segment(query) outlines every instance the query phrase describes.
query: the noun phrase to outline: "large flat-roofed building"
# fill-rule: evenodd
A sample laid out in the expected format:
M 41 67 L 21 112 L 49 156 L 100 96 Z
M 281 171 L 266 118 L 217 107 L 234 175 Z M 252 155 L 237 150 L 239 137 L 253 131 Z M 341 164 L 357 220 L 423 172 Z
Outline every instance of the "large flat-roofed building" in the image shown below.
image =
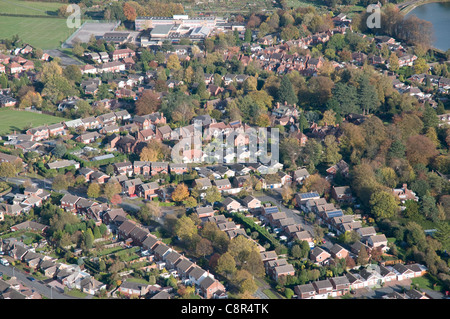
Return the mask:
M 135 27 L 136 31 L 140 31 L 148 29 L 153 28 L 158 25 L 164 25 L 171 24 L 180 25 L 191 28 L 204 26 L 207 27 L 215 27 L 218 22 L 223 22 L 223 18 L 213 17 L 198 17 L 190 18 L 186 15 L 175 15 L 171 17 L 137 17 L 135 21 Z
M 127 42 L 130 42 L 132 37 L 130 32 L 106 32 L 101 38 L 107 42 L 112 42 L 116 44 L 123 44 Z
M 156 25 L 150 32 L 150 36 L 152 39 L 157 38 L 168 38 L 169 36 L 170 30 L 171 32 L 174 28 L 176 29 L 175 25 L 173 24 L 164 24 L 160 25 Z

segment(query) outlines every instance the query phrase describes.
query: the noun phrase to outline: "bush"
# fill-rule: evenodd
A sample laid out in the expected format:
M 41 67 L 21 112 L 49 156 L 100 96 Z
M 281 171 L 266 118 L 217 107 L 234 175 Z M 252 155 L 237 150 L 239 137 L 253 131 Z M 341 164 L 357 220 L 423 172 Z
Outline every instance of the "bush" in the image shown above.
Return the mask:
M 291 299 L 294 295 L 294 291 L 292 289 L 288 288 L 286 288 L 284 293 L 286 298 L 289 299 Z

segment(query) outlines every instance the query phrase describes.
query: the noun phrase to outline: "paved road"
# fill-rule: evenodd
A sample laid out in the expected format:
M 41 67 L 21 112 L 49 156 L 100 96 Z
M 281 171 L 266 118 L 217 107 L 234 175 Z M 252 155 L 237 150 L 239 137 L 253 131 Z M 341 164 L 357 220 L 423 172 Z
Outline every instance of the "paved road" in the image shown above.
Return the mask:
M 44 50 L 44 53 L 46 53 L 53 57 L 58 57 L 61 59 L 61 63 L 63 66 L 74 65 L 81 65 L 83 64 L 79 61 L 71 57 L 57 49 L 52 49 L 54 50 Z
M 314 229 L 312 225 L 304 220 L 304 219 L 299 213 L 299 212 L 288 208 L 281 204 L 281 195 L 273 195 L 275 196 L 264 195 L 256 197 L 263 202 L 269 201 L 275 204 L 280 210 L 286 214 L 287 218 L 293 218 L 296 223 L 300 224 L 302 228 L 308 231 L 314 236 Z M 330 249 L 333 245 L 329 237 L 325 235 L 324 238 L 326 243 L 320 246 L 325 248 Z
M 47 179 L 30 178 L 26 177 L 16 177 L 14 178 L 7 178 L 6 180 L 9 182 L 19 186 L 26 182 L 25 181 L 29 180 L 33 183 L 37 185 L 38 187 L 46 189 L 51 189 L 52 181 Z
M 48 298 L 59 299 L 80 299 L 65 295 L 58 292 L 54 289 L 51 289 L 40 281 L 36 280 L 31 282 L 27 277 L 30 275 L 27 275 L 18 270 L 17 267 L 15 270 L 12 265 L 8 266 L 0 265 L 0 272 L 3 272 L 4 275 L 8 275 L 10 277 L 14 276 L 26 286 L 33 288 L 39 293 L 43 296 Z

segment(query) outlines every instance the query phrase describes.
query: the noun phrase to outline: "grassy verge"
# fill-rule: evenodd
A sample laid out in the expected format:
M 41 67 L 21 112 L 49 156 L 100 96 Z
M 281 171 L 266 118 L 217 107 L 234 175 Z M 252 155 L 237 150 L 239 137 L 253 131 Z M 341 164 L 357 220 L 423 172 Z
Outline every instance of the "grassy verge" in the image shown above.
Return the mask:
M 19 132 L 23 130 L 27 127 L 35 127 L 43 125 L 48 124 L 48 125 L 57 123 L 68 120 L 67 119 L 50 115 L 31 112 L 26 111 L 22 111 L 11 109 L 5 108 L 0 110 L 0 135 L 4 135 L 14 131 L 18 131 Z M 0 21 L 0 38 L 2 38 L 1 32 L 2 28 Z
M 263 293 L 271 299 L 282 299 L 284 298 L 280 298 L 282 297 L 276 294 L 272 291 L 270 289 L 266 289 L 262 291 L 264 292 Z

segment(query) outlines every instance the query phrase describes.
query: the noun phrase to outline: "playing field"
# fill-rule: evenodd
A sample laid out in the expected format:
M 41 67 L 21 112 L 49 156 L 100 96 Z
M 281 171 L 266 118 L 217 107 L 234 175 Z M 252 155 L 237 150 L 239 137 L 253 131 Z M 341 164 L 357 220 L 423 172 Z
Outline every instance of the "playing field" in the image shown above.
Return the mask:
M 0 16 L 0 39 L 6 38 L 10 38 L 17 33 L 23 42 L 42 49 L 53 49 L 59 47 L 61 43 L 69 37 L 75 29 L 70 29 L 67 27 L 65 19 L 46 18 L 26 18 L 20 17 Z
M 67 119 L 62 118 L 44 114 L 40 114 L 32 112 L 25 111 L 21 111 L 10 109 L 5 108 L 0 110 L 0 135 L 4 135 L 14 131 L 15 130 L 19 132 L 20 131 L 27 127 L 37 127 L 46 124 L 53 124 L 58 123 L 62 121 L 66 121 Z
M 56 16 L 58 9 L 64 4 L 57 2 L 36 2 L 17 0 L 0 0 L 0 13 L 15 14 L 38 15 L 51 15 Z
M 0 15 L 0 39 L 9 38 L 17 34 L 23 41 L 23 42 L 42 49 L 53 49 L 59 47 L 61 43 L 67 39 L 76 29 L 69 29 L 66 23 L 66 19 L 58 18 L 52 18 L 57 16 L 57 10 L 64 4 L 56 2 L 33 2 L 18 0 L 0 0 L 0 13 L 12 14 L 36 15 L 40 17 L 31 17 L 9 16 Z

